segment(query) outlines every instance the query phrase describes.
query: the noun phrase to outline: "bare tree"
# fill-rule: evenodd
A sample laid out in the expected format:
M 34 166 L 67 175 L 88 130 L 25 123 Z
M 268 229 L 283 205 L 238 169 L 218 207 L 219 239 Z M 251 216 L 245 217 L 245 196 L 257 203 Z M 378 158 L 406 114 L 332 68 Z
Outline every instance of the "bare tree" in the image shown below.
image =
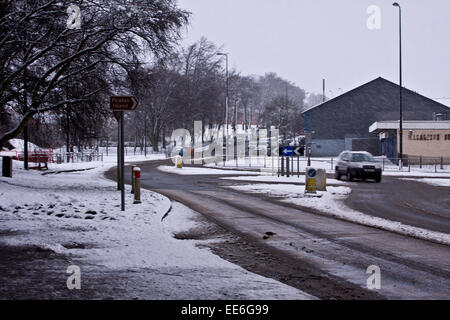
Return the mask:
M 18 109 L 23 102 L 24 93 L 26 93 L 26 109 L 18 118 L 18 124 L 0 136 L 0 148 L 6 141 L 19 135 L 33 116 L 62 108 L 75 107 L 87 102 L 101 91 L 101 86 L 88 87 L 74 95 L 67 94 L 74 90 L 74 79 L 83 80 L 110 69 L 114 65 L 126 68 L 141 62 L 144 51 L 159 55 L 169 51 L 179 38 L 179 29 L 187 23 L 188 13 L 178 8 L 175 0 L 93 0 L 65 1 L 47 0 L 25 1 L 8 1 L 0 9 L 0 114 L 12 108 Z M 73 3 L 81 9 L 81 29 L 67 29 L 67 9 Z

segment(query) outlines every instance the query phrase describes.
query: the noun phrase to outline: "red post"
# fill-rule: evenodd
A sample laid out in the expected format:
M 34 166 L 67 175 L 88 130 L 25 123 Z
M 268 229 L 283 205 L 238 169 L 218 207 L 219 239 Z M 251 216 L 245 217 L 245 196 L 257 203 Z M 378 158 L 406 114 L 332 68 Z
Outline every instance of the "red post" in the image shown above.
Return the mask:
M 136 167 L 133 169 L 134 173 L 134 180 L 135 188 L 134 193 L 135 197 L 134 204 L 139 204 L 141 203 L 140 194 L 141 196 L 140 187 L 140 171 L 141 171 L 139 167 Z

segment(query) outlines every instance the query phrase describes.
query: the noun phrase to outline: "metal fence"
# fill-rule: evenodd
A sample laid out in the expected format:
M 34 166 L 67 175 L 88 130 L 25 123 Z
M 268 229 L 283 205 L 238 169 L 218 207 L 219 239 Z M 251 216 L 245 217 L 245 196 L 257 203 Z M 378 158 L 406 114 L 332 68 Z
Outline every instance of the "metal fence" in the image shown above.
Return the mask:
M 269 157 L 268 156 L 252 157 L 249 156 L 236 159 L 229 158 L 225 163 L 216 157 L 213 161 L 217 167 L 236 168 L 258 168 L 279 175 L 284 175 L 288 174 L 293 176 L 297 176 L 305 172 L 306 167 L 310 166 L 319 169 L 324 169 L 329 173 L 334 173 L 338 158 L 337 157 L 321 158 L 311 158 L 309 163 L 307 157 L 283 157 L 279 156 Z M 450 158 L 440 157 L 411 157 L 405 158 L 401 162 L 399 158 L 391 159 L 384 157 L 375 157 L 375 159 L 380 165 L 383 171 L 388 172 L 412 172 L 435 173 L 450 173 Z M 185 163 L 194 163 L 193 156 Z
M 60 153 L 46 152 L 39 152 L 30 152 L 28 155 L 28 162 L 41 164 L 52 163 L 60 164 L 65 163 L 89 162 L 98 161 L 103 161 L 103 153 L 97 153 L 91 152 L 87 153 L 79 152 Z M 24 161 L 24 152 L 18 152 L 16 158 L 17 160 Z
M 444 157 L 431 157 L 413 156 L 409 156 L 402 159 L 398 158 L 378 158 L 377 160 L 382 166 L 383 171 L 403 171 L 408 172 L 415 171 L 432 172 L 436 173 L 441 172 L 450 172 L 450 158 Z
M 65 163 L 89 162 L 99 161 L 103 162 L 103 153 L 89 152 L 91 153 L 75 152 L 70 152 L 68 153 L 58 153 L 54 155 L 52 163 L 53 162 L 54 162 L 58 164 Z

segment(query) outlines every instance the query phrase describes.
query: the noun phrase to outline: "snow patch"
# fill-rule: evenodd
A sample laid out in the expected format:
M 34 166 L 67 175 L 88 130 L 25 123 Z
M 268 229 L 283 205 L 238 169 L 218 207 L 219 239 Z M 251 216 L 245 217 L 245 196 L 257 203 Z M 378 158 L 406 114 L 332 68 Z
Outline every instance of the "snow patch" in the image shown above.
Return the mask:
M 104 267 L 109 270 L 117 270 L 125 274 L 133 270 L 140 271 L 145 270 L 151 274 L 158 274 L 161 282 L 157 285 L 170 289 L 176 276 L 178 290 L 169 296 L 185 299 L 192 297 L 191 290 L 198 290 L 198 295 L 203 297 L 214 296 L 224 299 L 231 297 L 239 297 L 243 299 L 315 299 L 310 295 L 272 279 L 253 274 L 213 254 L 207 249 L 201 249 L 197 245 L 200 240 L 192 241 L 177 240 L 172 236 L 178 232 L 186 231 L 199 225 L 194 218 L 196 213 L 181 204 L 175 204 L 167 218 L 161 221 L 171 205 L 169 199 L 159 194 L 143 189 L 141 193 L 142 204 L 134 206 L 130 186 L 126 186 L 126 212 L 120 211 L 120 193 L 115 182 L 105 179 L 104 172 L 116 164 L 112 162 L 94 163 L 96 167 L 87 171 L 43 175 L 36 171 L 15 170 L 13 178 L 0 178 L 0 230 L 18 231 L 1 237 L 0 241 L 9 245 L 32 246 L 57 253 L 72 256 L 78 260 Z M 86 165 L 73 164 L 75 169 Z
M 182 175 L 235 175 L 243 174 L 254 175 L 260 175 L 261 173 L 257 171 L 250 171 L 228 170 L 214 169 L 195 167 L 188 167 L 178 168 L 174 166 L 158 166 L 158 170 L 169 173 L 177 174 Z

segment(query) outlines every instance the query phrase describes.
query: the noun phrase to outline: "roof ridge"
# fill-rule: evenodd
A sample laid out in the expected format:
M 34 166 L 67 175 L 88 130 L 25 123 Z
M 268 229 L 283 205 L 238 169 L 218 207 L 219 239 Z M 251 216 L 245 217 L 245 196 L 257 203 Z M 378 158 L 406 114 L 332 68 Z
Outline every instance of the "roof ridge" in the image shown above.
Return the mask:
M 323 106 L 332 101 L 334 101 L 351 93 L 376 81 L 382 81 L 390 84 L 399 87 L 399 85 L 395 83 L 380 76 L 368 82 L 354 88 L 346 92 L 331 99 L 313 106 L 308 108 L 305 110 L 301 112 L 303 114 L 316 108 Z M 407 88 L 403 86 L 403 89 L 411 93 L 419 96 L 435 103 L 441 106 L 448 108 L 450 112 L 450 107 L 447 106 L 437 101 L 427 97 L 419 93 Z

